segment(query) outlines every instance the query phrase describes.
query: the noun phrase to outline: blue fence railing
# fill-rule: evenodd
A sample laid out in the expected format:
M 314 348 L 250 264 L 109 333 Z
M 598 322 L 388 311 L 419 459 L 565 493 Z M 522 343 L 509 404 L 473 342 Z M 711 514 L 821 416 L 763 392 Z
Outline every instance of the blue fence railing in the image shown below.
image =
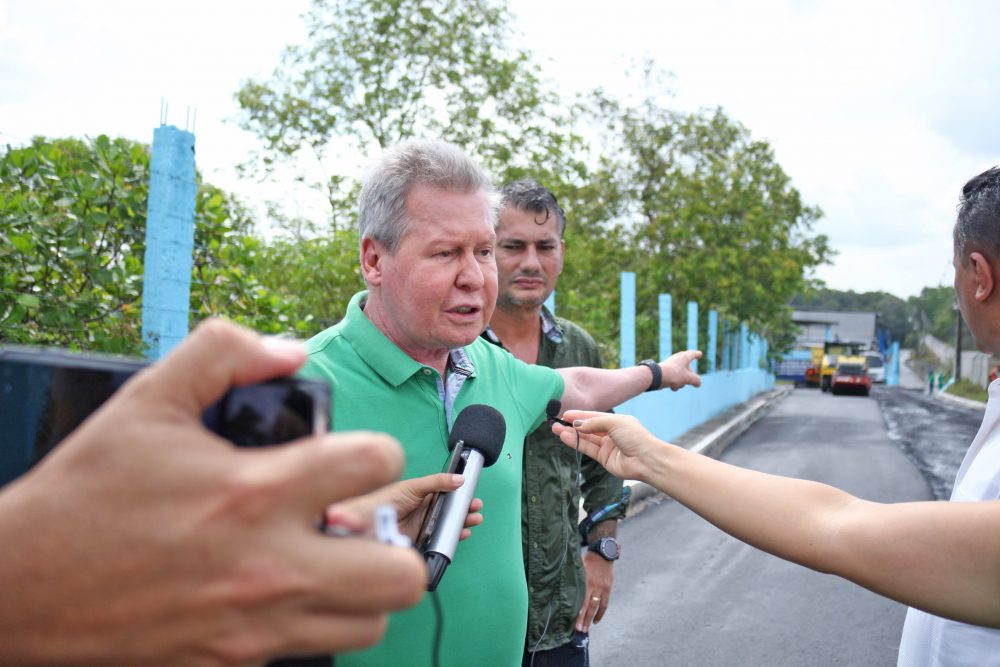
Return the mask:
M 668 390 L 641 395 L 615 408 L 618 413 L 634 415 L 659 438 L 671 439 L 761 392 L 774 388 L 775 377 L 767 367 L 767 342 L 749 331 L 746 324 L 722 320 L 721 325 L 716 310 L 709 310 L 705 313 L 707 341 L 698 341 L 700 305 L 688 301 L 686 329 L 688 349 L 703 349 L 707 370 L 703 375 L 701 388 L 686 387 L 676 392 Z M 621 277 L 621 304 L 620 357 L 622 366 L 635 365 L 635 310 L 636 278 L 633 272 L 622 272 Z M 672 330 L 671 295 L 662 293 L 659 298 L 660 348 L 661 358 L 671 355 Z

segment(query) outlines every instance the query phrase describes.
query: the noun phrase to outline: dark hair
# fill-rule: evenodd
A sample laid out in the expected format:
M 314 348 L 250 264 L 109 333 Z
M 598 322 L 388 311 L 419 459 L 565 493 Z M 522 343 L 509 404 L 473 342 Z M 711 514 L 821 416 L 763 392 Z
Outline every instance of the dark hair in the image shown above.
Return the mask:
M 978 250 L 987 252 L 994 258 L 1000 258 L 1000 167 L 994 167 L 969 180 L 963 187 L 953 234 L 955 251 L 961 262 L 966 262 L 969 253 Z
M 560 237 L 562 237 L 566 226 L 565 214 L 552 192 L 533 179 L 525 178 L 506 184 L 500 191 L 500 205 L 501 209 L 508 206 L 518 209 L 538 214 L 544 214 L 544 218 L 536 222 L 540 225 L 548 221 L 551 215 L 555 215 L 557 219 L 557 229 Z

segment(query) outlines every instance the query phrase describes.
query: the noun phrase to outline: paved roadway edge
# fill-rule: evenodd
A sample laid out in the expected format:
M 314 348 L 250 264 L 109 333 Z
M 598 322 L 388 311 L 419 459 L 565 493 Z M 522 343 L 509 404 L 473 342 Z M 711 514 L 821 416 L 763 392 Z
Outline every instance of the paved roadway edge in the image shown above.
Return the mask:
M 987 403 L 950 394 L 946 392 L 935 392 L 934 397 L 939 400 L 970 408 L 974 408 L 980 410 L 985 410 Z
M 790 385 L 778 385 L 774 389 L 760 393 L 739 405 L 737 414 L 728 418 L 717 418 L 708 421 L 709 431 L 703 435 L 697 434 L 704 426 L 697 427 L 677 438 L 677 442 L 691 451 L 718 459 L 734 441 L 754 423 L 765 415 L 779 402 L 789 395 L 794 387 Z M 632 488 L 632 498 L 628 514 L 629 518 L 639 513 L 649 504 L 668 497 L 653 486 L 640 481 L 626 480 L 625 484 Z M 734 409 L 730 409 L 724 415 L 730 415 Z M 722 423 L 715 424 L 715 419 Z M 687 437 L 693 433 L 695 437 Z

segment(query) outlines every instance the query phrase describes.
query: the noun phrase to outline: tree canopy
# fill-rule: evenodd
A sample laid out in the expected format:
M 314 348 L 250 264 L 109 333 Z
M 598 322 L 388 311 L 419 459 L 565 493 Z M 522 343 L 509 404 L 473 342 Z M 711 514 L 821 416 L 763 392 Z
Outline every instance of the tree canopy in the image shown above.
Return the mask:
M 574 105 L 563 104 L 543 78 L 529 51 L 513 47 L 512 17 L 501 0 L 315 0 L 305 18 L 309 34 L 304 43 L 288 46 L 271 77 L 246 81 L 235 95 L 242 110 L 240 125 L 261 139 L 254 175 L 266 177 L 291 166 L 300 181 L 319 188 L 329 205 L 323 219 L 289 218 L 279 202 L 271 209 L 266 235 L 237 200 L 209 184 L 198 183 L 191 319 L 221 314 L 263 331 L 310 335 L 338 321 L 351 295 L 361 287 L 355 221 L 359 171 L 338 158 L 365 158 L 410 136 L 442 137 L 459 145 L 493 172 L 498 185 L 523 176 L 533 177 L 554 191 L 567 212 L 567 261 L 558 288 L 558 311 L 590 329 L 611 364 L 618 358 L 619 271 L 637 272 L 638 355 L 657 355 L 657 294 L 673 294 L 674 349 L 682 347 L 686 300 L 698 301 L 703 313 L 712 308 L 731 323 L 746 322 L 779 352 L 793 339 L 789 300 L 813 286 L 812 271 L 833 256 L 826 238 L 812 229 L 821 211 L 805 203 L 768 145 L 720 109 L 684 113 L 670 108 L 649 71 L 635 86 L 647 96 L 629 104 L 596 90 Z M 132 352 L 140 345 L 139 323 L 149 152 L 146 145 L 102 136 L 93 140 L 41 139 L 0 154 L 0 321 L 4 339 Z
M 149 170 L 149 146 L 103 135 L 87 140 L 34 138 L 29 145 L 0 152 L 0 329 L 6 342 L 54 345 L 90 350 L 135 354 L 141 351 L 141 301 Z M 266 290 L 247 267 L 261 243 L 251 236 L 252 221 L 229 196 L 209 184 L 200 182 L 196 199 L 196 225 L 192 280 L 192 320 L 219 314 L 264 331 L 287 330 L 281 319 L 283 304 Z
M 244 113 L 240 125 L 260 137 L 263 146 L 257 166 L 267 171 L 289 159 L 322 164 L 327 180 L 309 183 L 323 190 L 330 201 L 332 215 L 344 210 L 338 203 L 347 198 L 356 174 L 338 174 L 332 158 L 354 155 L 366 156 L 411 137 L 441 137 L 464 147 L 497 174 L 552 161 L 552 156 L 560 156 L 561 136 L 549 115 L 558 98 L 544 88 L 530 53 L 510 46 L 511 18 L 505 4 L 484 0 L 315 0 L 305 18 L 308 30 L 307 43 L 288 46 L 274 74 L 265 80 L 248 80 L 237 93 L 237 100 Z M 344 229 L 352 221 L 337 217 L 334 224 Z

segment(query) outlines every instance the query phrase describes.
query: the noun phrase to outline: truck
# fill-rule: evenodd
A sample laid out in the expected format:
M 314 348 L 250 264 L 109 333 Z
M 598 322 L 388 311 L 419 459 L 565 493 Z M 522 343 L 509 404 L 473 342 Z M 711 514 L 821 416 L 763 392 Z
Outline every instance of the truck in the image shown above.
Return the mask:
M 820 373 L 824 351 L 822 345 L 810 345 L 809 349 L 811 353 L 811 365 L 805 370 L 804 383 L 806 387 L 820 387 Z
M 823 353 L 819 373 L 820 388 L 824 392 L 830 391 L 832 378 L 836 369 L 839 357 L 847 355 L 852 356 L 862 355 L 868 348 L 868 344 L 859 342 L 828 341 L 823 344 Z

